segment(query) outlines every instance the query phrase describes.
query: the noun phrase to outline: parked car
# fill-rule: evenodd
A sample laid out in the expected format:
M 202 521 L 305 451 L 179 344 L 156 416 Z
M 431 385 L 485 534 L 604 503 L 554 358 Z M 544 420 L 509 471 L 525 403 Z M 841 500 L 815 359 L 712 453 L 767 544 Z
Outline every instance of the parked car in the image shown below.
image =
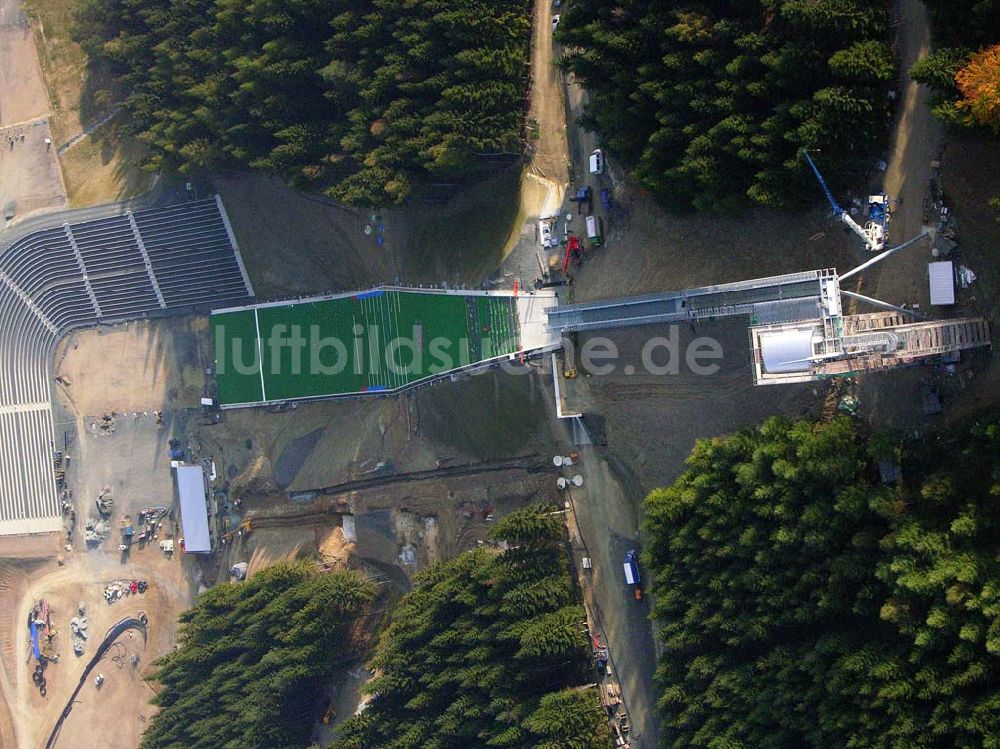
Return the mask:
M 538 234 L 540 243 L 543 248 L 558 247 L 558 241 L 553 237 L 551 221 L 543 218 L 538 221 Z
M 557 29 L 558 25 L 560 21 L 560 14 L 555 14 L 552 19 L 552 32 L 555 33 Z

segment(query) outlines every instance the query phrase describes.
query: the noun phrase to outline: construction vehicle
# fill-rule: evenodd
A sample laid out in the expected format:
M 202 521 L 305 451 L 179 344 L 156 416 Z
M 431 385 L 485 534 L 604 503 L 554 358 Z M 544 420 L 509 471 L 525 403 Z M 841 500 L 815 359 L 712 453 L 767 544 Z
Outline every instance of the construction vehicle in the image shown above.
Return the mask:
M 606 645 L 603 645 L 600 640 L 600 636 L 591 634 L 592 646 L 592 652 L 596 671 L 603 676 L 609 676 L 613 673 L 609 661 L 610 659 L 609 650 Z
M 578 188 L 575 194 L 569 198 L 569 202 L 578 204 L 580 213 L 584 211 L 584 206 L 586 206 L 586 213 L 589 214 L 593 212 L 593 192 L 591 186 L 586 186 Z
M 629 550 L 626 555 L 623 566 L 626 584 L 633 587 L 635 600 L 642 600 L 641 579 L 638 564 L 638 556 L 636 550 Z
M 602 149 L 595 149 L 591 154 L 589 158 L 589 170 L 591 174 L 598 175 L 604 173 L 605 169 L 604 155 Z
M 131 546 L 134 534 L 134 528 L 131 517 L 130 515 L 126 515 L 120 522 L 121 526 L 121 532 L 122 538 L 121 549 L 124 550 Z
M 834 214 L 838 218 L 863 240 L 867 249 L 873 252 L 879 252 L 883 250 L 886 242 L 889 219 L 889 200 L 887 195 L 883 194 L 868 195 L 868 208 L 869 218 L 864 227 L 860 225 L 838 204 L 813 160 L 806 149 L 803 149 L 803 155 L 814 173 L 830 204 Z
M 597 216 L 586 216 L 586 226 L 588 239 L 592 247 L 599 247 L 603 245 L 604 238 L 603 235 L 603 219 Z
M 238 536 L 247 538 L 253 533 L 253 524 L 252 519 L 249 518 L 242 521 L 237 529 L 227 532 L 222 538 L 223 543 L 228 543 Z
M 571 235 L 568 239 L 562 269 L 564 276 L 567 272 L 572 258 L 574 265 L 579 266 L 582 262 L 583 248 L 578 238 Z

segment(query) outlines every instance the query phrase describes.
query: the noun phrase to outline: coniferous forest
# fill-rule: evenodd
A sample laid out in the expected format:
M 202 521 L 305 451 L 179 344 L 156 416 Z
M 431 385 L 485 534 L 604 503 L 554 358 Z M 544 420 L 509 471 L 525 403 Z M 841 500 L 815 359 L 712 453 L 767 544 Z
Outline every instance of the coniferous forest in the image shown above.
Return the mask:
M 945 749 L 1000 746 L 1000 477 L 1000 419 L 984 420 L 965 430 L 909 447 L 902 452 L 902 482 L 891 486 L 881 483 L 875 457 L 895 462 L 899 451 L 882 435 L 868 440 L 845 418 L 826 424 L 770 420 L 757 430 L 697 443 L 685 472 L 672 487 L 655 491 L 646 500 L 649 541 L 646 563 L 655 573 L 654 591 L 663 652 L 657 673 L 666 747 L 872 748 Z
M 926 4 L 932 18 L 937 45 L 935 51 L 914 65 L 911 72 L 915 79 L 934 88 L 938 95 L 934 108 L 935 114 L 949 124 L 983 129 L 1000 137 L 1000 0 L 927 0 Z
M 802 148 L 820 149 L 817 159 L 832 185 L 842 188 L 848 179 L 860 182 L 872 159 L 884 147 L 896 71 L 889 45 L 890 2 L 855 0 L 729 0 L 649 2 L 637 0 L 574 0 L 564 12 L 557 37 L 567 46 L 561 64 L 587 86 L 591 99 L 583 124 L 596 130 L 609 151 L 633 169 L 639 180 L 669 210 L 720 210 L 755 204 L 781 208 L 800 206 L 816 197 L 816 188 L 800 154 Z
M 132 128 L 151 149 L 150 167 L 189 173 L 205 168 L 217 170 L 248 168 L 284 175 L 297 185 L 323 189 L 346 203 L 376 205 L 402 201 L 421 180 L 439 182 L 473 177 L 501 156 L 518 157 L 522 151 L 530 26 L 531 0 L 304 0 L 79 0 L 74 33 L 93 61 L 106 61 L 121 80 Z
M 264 569 L 244 583 L 218 585 L 201 594 L 195 606 L 182 614 L 178 648 L 158 661 L 153 677 L 160 683 L 154 702 L 160 708 L 143 735 L 142 749 L 222 749 L 226 747 L 245 749 L 302 749 L 308 745 L 318 708 L 317 697 L 338 664 L 356 658 L 358 649 L 366 645 L 351 634 L 360 617 L 368 613 L 376 595 L 376 585 L 354 572 L 317 573 L 309 563 L 280 563 Z
M 498 521 L 491 534 L 504 550 L 483 547 L 432 567 L 415 578 L 413 590 L 395 607 L 371 662 L 378 674 L 367 687 L 372 701 L 362 713 L 343 723 L 336 749 L 467 749 L 473 746 L 548 749 L 607 749 L 610 745 L 608 726 L 593 683 L 585 616 L 574 580 L 570 576 L 564 546 L 563 517 L 551 507 L 533 506 L 514 512 Z

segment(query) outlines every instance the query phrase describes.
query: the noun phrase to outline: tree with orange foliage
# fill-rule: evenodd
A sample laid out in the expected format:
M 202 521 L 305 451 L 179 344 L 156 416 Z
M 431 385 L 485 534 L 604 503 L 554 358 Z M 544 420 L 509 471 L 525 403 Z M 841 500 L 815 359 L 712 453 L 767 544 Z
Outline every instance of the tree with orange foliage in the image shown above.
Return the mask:
M 978 124 L 986 126 L 1000 135 L 1000 43 L 987 48 L 974 55 L 966 66 L 960 69 L 956 75 L 955 80 L 962 97 L 956 104 L 957 108 L 965 113 Z

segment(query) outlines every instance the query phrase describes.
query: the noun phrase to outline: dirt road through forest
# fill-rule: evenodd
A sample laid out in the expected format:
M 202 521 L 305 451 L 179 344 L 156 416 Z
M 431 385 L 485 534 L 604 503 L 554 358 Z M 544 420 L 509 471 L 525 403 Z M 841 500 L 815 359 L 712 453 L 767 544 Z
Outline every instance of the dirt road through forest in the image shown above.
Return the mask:
M 895 203 L 888 237 L 893 244 L 901 243 L 919 234 L 923 229 L 923 202 L 933 170 L 931 163 L 937 156 L 943 136 L 943 129 L 930 110 L 931 90 L 910 79 L 909 70 L 915 62 L 929 54 L 931 47 L 931 33 L 926 9 L 920 0 L 899 0 L 897 5 L 900 78 L 899 87 L 902 97 L 893 134 L 884 187 L 886 192 Z M 920 303 L 925 309 L 929 301 L 926 267 L 930 243 L 926 241 L 885 261 L 866 275 L 863 286 L 876 297 L 892 303 Z

